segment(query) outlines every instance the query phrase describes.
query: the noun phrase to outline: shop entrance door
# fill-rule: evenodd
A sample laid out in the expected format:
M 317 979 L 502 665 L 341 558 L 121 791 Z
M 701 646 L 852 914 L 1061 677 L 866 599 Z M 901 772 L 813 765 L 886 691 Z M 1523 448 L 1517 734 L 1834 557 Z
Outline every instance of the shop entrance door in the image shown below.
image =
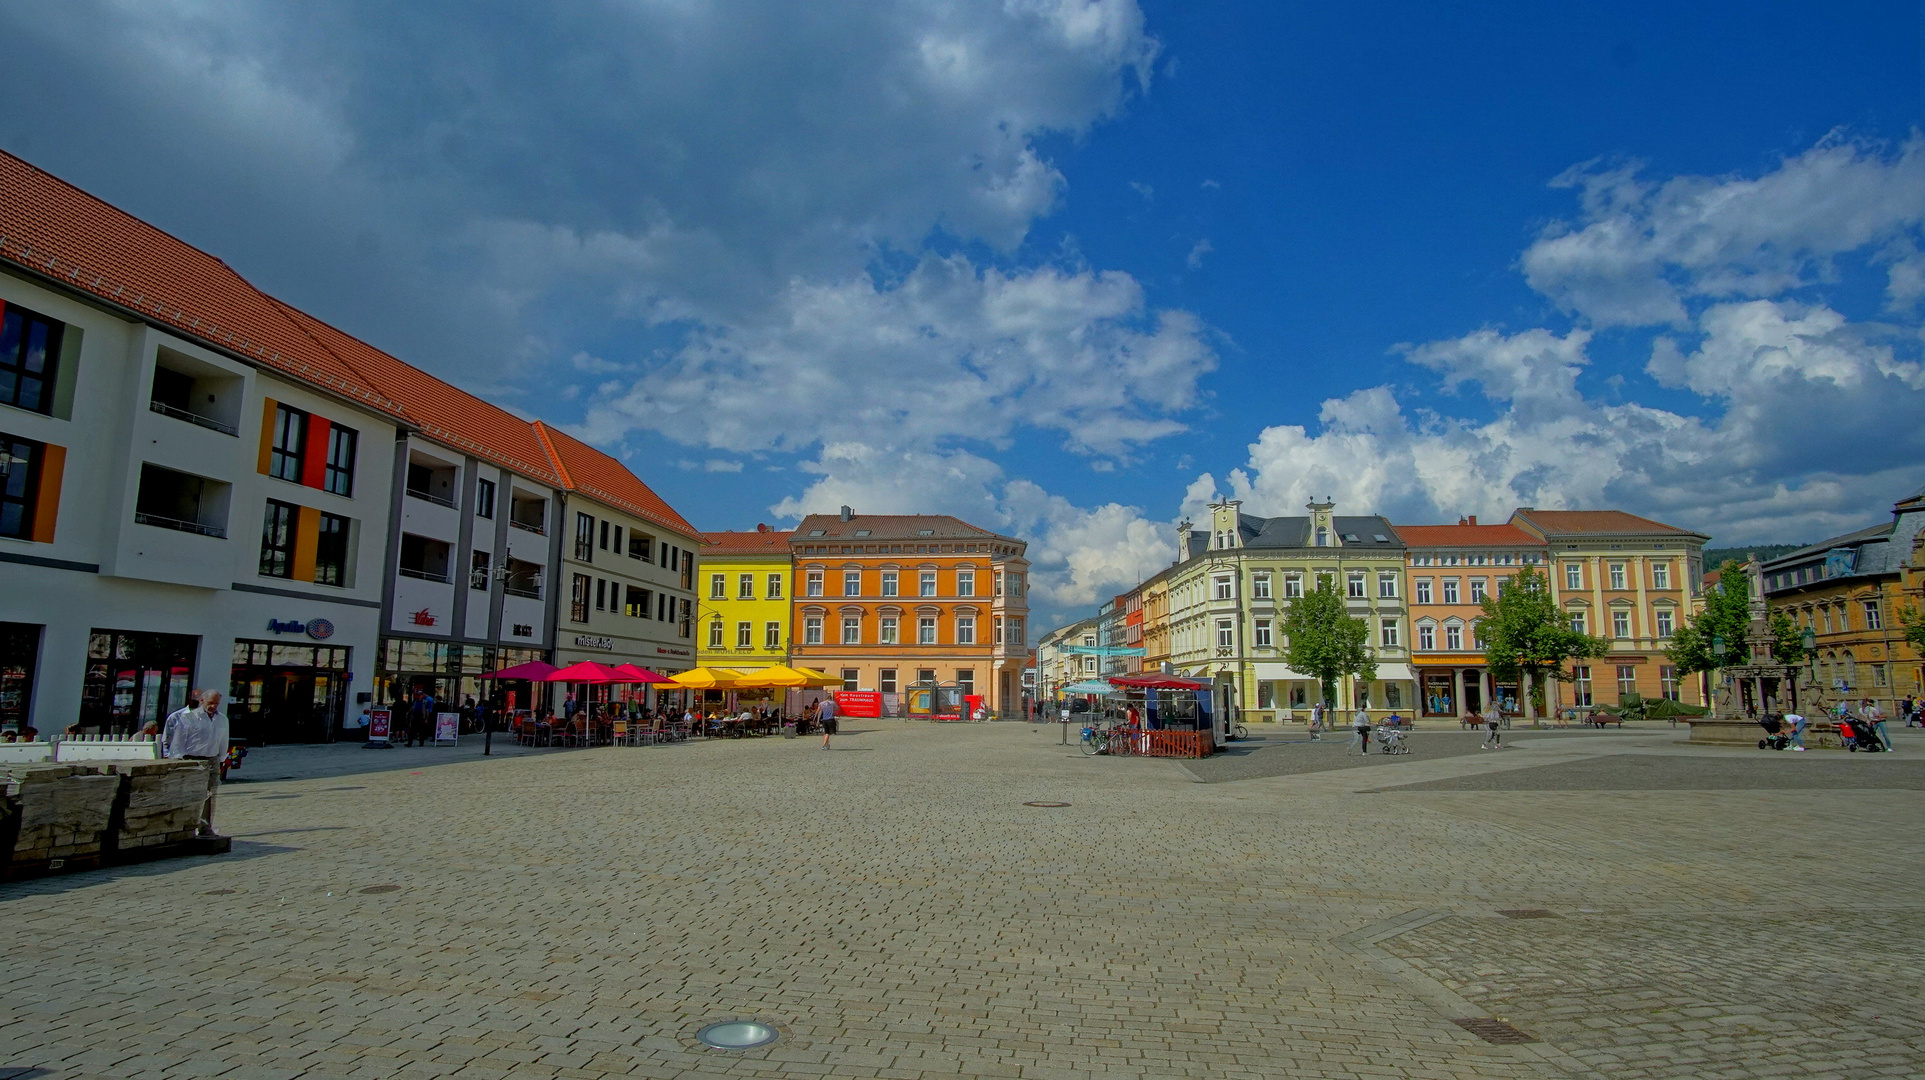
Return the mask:
M 1482 714 L 1483 710 L 1481 673 L 1474 670 L 1468 670 L 1463 673 L 1463 698 L 1466 712 Z

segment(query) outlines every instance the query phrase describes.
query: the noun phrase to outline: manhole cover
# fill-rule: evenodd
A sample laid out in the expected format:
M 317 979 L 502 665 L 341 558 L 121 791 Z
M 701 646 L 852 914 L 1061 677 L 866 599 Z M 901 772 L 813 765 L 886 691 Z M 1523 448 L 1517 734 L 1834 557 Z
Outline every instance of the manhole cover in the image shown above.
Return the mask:
M 211 896 L 236 894 L 238 890 L 231 888 L 220 888 L 222 889 L 209 890 L 204 894 Z
M 1474 1018 L 1454 1018 L 1452 1022 L 1489 1043 L 1498 1044 L 1514 1044 L 1527 1043 L 1536 1041 L 1533 1037 L 1504 1021 L 1493 1017 L 1476 1017 Z
M 1054 801 L 1029 801 L 1022 804 L 1029 807 L 1052 808 L 1061 808 L 1068 807 L 1072 805 L 1066 802 Z
M 1511 919 L 1539 919 L 1556 917 L 1553 912 L 1545 909 L 1499 909 L 1498 914 Z
M 778 1036 L 777 1030 L 769 1025 L 752 1021 L 729 1021 L 709 1025 L 698 1032 L 696 1038 L 705 1045 L 713 1048 L 735 1050 L 753 1049 L 774 1042 Z
M 389 893 L 399 891 L 402 887 L 392 884 L 384 884 L 365 887 L 359 890 L 360 893 L 367 894 L 374 894 Z

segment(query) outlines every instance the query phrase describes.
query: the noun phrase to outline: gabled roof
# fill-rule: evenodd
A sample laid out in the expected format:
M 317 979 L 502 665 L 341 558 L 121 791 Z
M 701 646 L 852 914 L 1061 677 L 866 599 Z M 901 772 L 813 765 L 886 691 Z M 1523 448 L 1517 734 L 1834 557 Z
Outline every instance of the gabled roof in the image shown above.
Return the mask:
M 1622 536 L 1637 535 L 1670 534 L 1682 537 L 1701 535 L 1618 510 L 1540 510 L 1533 508 L 1518 508 L 1512 515 L 1512 521 L 1548 537 L 1557 536 L 1612 535 Z
M 1026 547 L 1024 541 L 992 532 L 948 515 L 877 515 L 855 514 L 846 522 L 837 515 L 814 514 L 804 518 L 792 533 L 793 542 L 798 544 L 833 540 L 895 541 L 968 540 L 992 539 Z M 818 530 L 822 535 L 812 536 Z
M 790 553 L 789 542 L 793 532 L 781 530 L 765 529 L 761 530 L 705 532 L 701 535 L 709 544 L 703 551 L 703 556 L 748 555 L 774 555 L 786 558 Z
M 579 492 L 691 538 L 699 538 L 703 535 L 615 458 L 537 420 L 533 427 L 560 477 L 563 489 Z
M 1406 525 L 1397 527 L 1397 532 L 1409 547 L 1544 547 L 1545 540 L 1511 524 L 1488 525 L 1444 524 L 1440 525 Z
M 1310 516 L 1296 516 L 1265 518 L 1239 514 L 1239 527 L 1243 548 L 1250 549 L 1312 548 L 1314 541 Z M 1333 515 L 1332 524 L 1336 536 L 1332 548 L 1348 550 L 1397 550 L 1405 546 L 1398 533 L 1385 517 L 1374 515 L 1349 516 Z
M 355 369 L 295 325 L 279 306 L 219 259 L 7 153 L 0 151 L 0 259 L 126 310 L 185 337 L 292 376 L 382 413 L 400 417 L 401 408 Z

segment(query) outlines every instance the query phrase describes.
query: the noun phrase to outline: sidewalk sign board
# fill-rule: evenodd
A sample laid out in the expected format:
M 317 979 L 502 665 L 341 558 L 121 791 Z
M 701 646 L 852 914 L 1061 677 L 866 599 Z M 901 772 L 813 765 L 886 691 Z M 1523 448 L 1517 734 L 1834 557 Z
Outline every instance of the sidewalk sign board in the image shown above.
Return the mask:
M 460 714 L 456 712 L 441 712 L 436 714 L 435 741 L 437 745 L 447 744 L 454 745 L 458 743 Z
M 369 721 L 366 746 L 391 746 L 391 710 L 384 707 L 374 707 L 369 710 Z

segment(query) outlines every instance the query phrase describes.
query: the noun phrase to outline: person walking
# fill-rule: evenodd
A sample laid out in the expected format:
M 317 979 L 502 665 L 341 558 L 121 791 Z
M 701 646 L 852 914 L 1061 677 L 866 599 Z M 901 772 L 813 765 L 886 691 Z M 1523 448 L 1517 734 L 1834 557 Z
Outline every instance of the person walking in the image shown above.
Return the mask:
M 1919 706 L 1914 696 L 1908 695 L 1904 700 L 1901 707 L 1903 718 L 1908 729 L 1919 719 Z
M 821 748 L 827 750 L 831 748 L 830 744 L 831 738 L 837 731 L 837 715 L 836 702 L 833 697 L 824 697 L 819 706 L 817 716 L 822 729 L 822 737 Z
M 215 811 L 221 773 L 220 764 L 229 751 L 229 720 L 220 709 L 222 694 L 217 690 L 202 690 L 197 707 L 177 711 L 171 716 L 163 736 L 163 757 L 203 761 L 207 770 L 207 793 L 197 825 L 197 834 L 202 837 L 217 837 L 211 822 Z
M 1487 735 L 1479 747 L 1483 749 L 1501 749 L 1501 726 L 1495 713 L 1486 724 Z
M 1790 729 L 1790 748 L 1795 751 L 1803 751 L 1807 748 L 1803 744 L 1803 736 L 1807 722 L 1806 717 L 1794 712 L 1787 712 L 1783 717 L 1783 723 Z
M 1863 699 L 1859 714 L 1860 718 L 1875 732 L 1884 748 L 1888 752 L 1892 751 L 1893 747 L 1886 728 L 1886 718 L 1873 699 Z
M 1353 733 L 1353 739 L 1350 746 L 1359 749 L 1362 754 L 1367 757 L 1369 752 L 1369 739 L 1371 728 L 1368 712 L 1360 707 L 1354 714 L 1352 723 Z
M 1323 722 L 1325 714 L 1323 702 L 1319 701 L 1312 707 L 1310 716 L 1309 727 L 1311 741 L 1320 741 L 1322 731 L 1324 726 Z

